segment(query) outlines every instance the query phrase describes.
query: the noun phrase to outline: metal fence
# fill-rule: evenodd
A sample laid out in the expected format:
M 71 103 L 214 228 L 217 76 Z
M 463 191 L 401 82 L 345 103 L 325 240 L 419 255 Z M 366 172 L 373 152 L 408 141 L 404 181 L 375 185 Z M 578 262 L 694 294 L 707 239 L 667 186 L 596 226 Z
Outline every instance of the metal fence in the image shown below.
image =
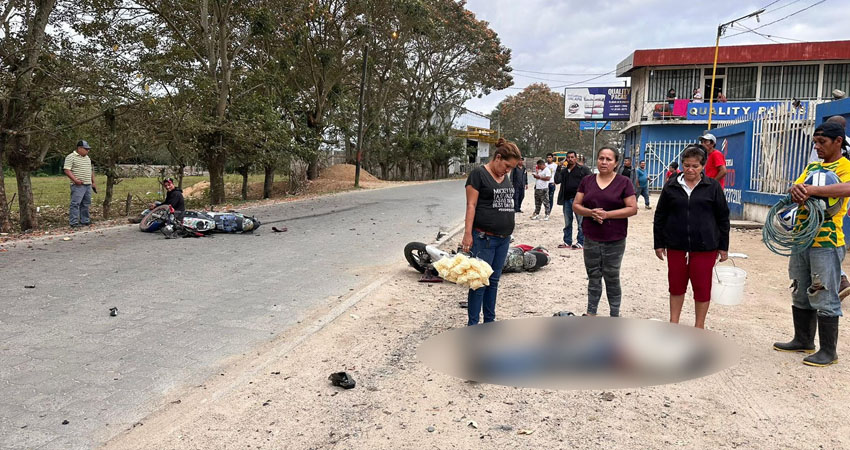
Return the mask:
M 695 143 L 691 140 L 680 140 L 678 141 L 661 141 L 647 142 L 645 145 L 645 153 L 644 158 L 646 164 L 650 190 L 658 190 L 662 189 L 665 179 L 666 172 L 670 163 L 674 161 L 678 162 L 681 154 L 687 145 Z
M 812 150 L 812 136 L 814 129 L 814 105 L 810 105 L 810 110 L 795 108 L 791 103 L 784 103 L 754 119 L 750 180 L 749 189 L 758 192 L 782 195 L 805 168 Z

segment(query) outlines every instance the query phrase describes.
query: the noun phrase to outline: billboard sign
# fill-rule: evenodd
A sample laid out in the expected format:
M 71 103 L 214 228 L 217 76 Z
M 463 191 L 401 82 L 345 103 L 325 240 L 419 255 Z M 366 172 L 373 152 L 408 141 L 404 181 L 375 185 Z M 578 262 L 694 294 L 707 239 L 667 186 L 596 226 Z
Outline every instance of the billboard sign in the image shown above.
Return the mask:
M 606 120 L 625 121 L 629 120 L 630 87 L 599 87 L 595 88 L 565 88 L 565 118 L 569 120 Z
M 586 130 L 597 130 L 612 131 L 611 121 L 606 122 L 586 121 L 579 121 L 579 129 L 583 131 Z M 604 128 L 602 127 L 604 123 Z
M 754 101 L 750 102 L 714 102 L 713 109 L 712 120 L 716 121 L 736 119 L 749 116 L 754 117 L 760 116 L 769 111 L 786 102 L 784 101 Z M 687 120 L 708 120 L 709 110 L 709 103 L 700 103 L 690 102 L 688 105 L 687 116 Z M 797 119 L 806 119 L 809 108 L 808 101 L 802 101 L 801 106 L 798 110 Z

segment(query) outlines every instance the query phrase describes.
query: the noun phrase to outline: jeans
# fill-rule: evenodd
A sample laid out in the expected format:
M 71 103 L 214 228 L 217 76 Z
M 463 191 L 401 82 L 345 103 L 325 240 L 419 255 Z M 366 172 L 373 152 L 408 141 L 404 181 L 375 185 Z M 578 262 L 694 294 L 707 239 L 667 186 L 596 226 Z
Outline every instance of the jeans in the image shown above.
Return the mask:
M 625 249 L 625 239 L 608 242 L 598 242 L 587 238 L 584 250 L 584 262 L 588 278 L 588 298 L 587 313 L 595 316 L 602 292 L 602 279 L 604 278 L 611 317 L 618 317 L 621 303 L 621 289 L 619 277 L 621 264 Z
M 638 187 L 638 191 L 636 194 L 636 198 L 643 196 L 645 200 L 645 205 L 648 206 L 650 205 L 650 201 L 648 189 L 648 185 L 644 186 L 640 186 Z
M 71 184 L 71 197 L 69 211 L 69 222 L 71 226 L 84 225 L 90 224 L 89 208 L 91 203 L 91 185 L 79 185 Z
M 838 294 L 841 272 L 841 264 L 844 258 L 846 251 L 843 246 L 838 248 L 826 248 L 812 247 L 803 252 L 790 257 L 789 266 L 789 275 L 792 281 L 792 301 L 794 306 L 801 309 L 816 310 L 819 316 L 830 317 L 842 316 L 841 303 Z
M 516 212 L 520 212 L 521 210 L 522 203 L 524 199 L 525 195 L 525 185 L 518 186 L 514 186 L 514 208 Z
M 552 183 L 548 185 L 548 202 L 549 200 L 548 207 L 546 213 L 548 215 L 549 215 L 554 204 L 554 194 L 556 189 L 556 185 Z
M 575 198 L 571 198 L 566 200 L 563 206 L 564 217 L 565 219 L 564 235 L 563 242 L 568 245 L 572 245 L 572 230 L 573 216 L 577 224 L 577 243 L 583 245 L 584 243 L 584 236 L 582 228 L 583 216 L 573 213 L 572 205 Z
M 544 207 L 545 215 L 549 215 L 551 211 L 551 207 L 548 201 L 548 194 L 547 189 L 535 189 L 535 206 L 534 215 L 538 215 L 541 210 L 541 205 L 545 206 Z
M 487 235 L 478 231 L 473 231 L 473 243 L 471 251 L 472 256 L 481 259 L 489 264 L 494 271 L 489 278 L 489 286 L 485 286 L 475 290 L 470 289 L 468 293 L 468 326 L 479 324 L 479 316 L 483 308 L 484 323 L 493 322 L 495 318 L 495 307 L 499 281 L 510 244 L 510 237 L 499 237 Z

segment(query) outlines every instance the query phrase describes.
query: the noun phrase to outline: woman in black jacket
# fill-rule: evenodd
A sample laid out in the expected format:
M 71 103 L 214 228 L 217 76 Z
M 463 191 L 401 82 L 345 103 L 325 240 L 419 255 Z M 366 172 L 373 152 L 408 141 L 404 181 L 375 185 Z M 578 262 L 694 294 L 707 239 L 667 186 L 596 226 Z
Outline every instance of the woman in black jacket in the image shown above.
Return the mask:
M 701 145 L 695 144 L 687 147 L 682 154 L 682 174 L 670 177 L 663 189 L 657 205 L 654 220 L 654 246 L 657 257 L 662 260 L 667 256 L 670 299 L 670 322 L 678 324 L 689 280 L 694 293 L 696 321 L 695 326 L 703 329 L 711 295 L 712 271 L 719 254 L 721 263 L 728 258 L 729 233 L 730 229 L 729 212 L 723 189 L 717 181 L 703 174 L 706 157 L 705 149 Z

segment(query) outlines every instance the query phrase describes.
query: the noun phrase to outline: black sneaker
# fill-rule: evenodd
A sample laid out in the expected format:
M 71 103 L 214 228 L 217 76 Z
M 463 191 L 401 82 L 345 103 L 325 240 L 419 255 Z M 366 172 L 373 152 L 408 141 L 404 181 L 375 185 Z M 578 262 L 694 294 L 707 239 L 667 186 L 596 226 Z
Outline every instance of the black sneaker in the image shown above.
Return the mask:
M 338 386 L 347 389 L 351 389 L 355 387 L 356 383 L 354 379 L 349 376 L 346 372 L 337 372 L 333 373 L 328 377 L 334 386 Z

